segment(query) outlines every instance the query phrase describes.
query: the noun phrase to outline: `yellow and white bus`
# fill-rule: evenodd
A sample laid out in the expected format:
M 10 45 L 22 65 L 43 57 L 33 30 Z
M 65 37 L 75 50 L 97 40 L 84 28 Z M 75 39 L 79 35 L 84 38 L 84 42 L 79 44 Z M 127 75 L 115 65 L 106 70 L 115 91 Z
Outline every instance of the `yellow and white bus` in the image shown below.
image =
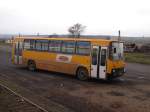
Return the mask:
M 22 65 L 28 67 L 29 70 L 33 71 L 37 69 L 41 69 L 51 71 L 59 72 L 68 74 L 73 75 L 75 75 L 78 79 L 83 80 L 90 78 L 104 79 L 105 80 L 110 79 L 121 76 L 124 74 L 125 70 L 125 64 L 123 54 L 123 42 L 101 39 L 96 39 L 74 38 L 49 38 L 39 37 L 41 38 L 33 37 L 16 37 L 13 42 L 12 57 L 12 62 L 17 65 Z

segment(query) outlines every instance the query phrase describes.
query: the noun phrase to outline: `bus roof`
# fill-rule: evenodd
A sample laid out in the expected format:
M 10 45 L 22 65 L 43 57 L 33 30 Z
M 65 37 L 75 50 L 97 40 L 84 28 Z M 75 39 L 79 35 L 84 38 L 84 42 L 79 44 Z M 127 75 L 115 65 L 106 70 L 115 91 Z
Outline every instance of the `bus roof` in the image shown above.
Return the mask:
M 27 39 L 32 39 L 39 40 L 43 39 L 48 40 L 70 40 L 83 41 L 94 41 L 92 42 L 97 41 L 97 42 L 100 41 L 108 42 L 108 43 L 113 41 L 115 40 L 102 39 L 92 38 L 94 39 L 90 38 L 85 38 L 87 37 L 83 38 L 75 38 L 61 37 L 49 37 L 51 38 L 45 37 L 16 37 L 16 39 L 22 39 L 20 40 L 24 39 L 22 40 Z
M 19 41 L 17 40 L 22 41 L 25 39 L 29 39 L 42 40 L 59 40 L 74 41 L 88 41 L 92 43 L 94 45 L 108 46 L 112 43 L 110 42 L 117 42 L 119 41 L 111 40 L 104 39 L 90 38 L 75 38 L 61 37 L 49 37 L 51 38 L 45 37 L 25 37 L 21 36 L 23 37 L 17 37 L 16 36 L 15 41 Z

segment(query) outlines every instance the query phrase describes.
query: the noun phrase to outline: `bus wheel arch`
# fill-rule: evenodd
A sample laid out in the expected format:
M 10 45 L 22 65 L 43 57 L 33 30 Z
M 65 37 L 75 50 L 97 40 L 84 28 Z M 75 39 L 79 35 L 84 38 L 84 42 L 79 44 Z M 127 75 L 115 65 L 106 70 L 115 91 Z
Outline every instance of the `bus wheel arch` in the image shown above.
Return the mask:
M 27 64 L 28 70 L 33 71 L 37 70 L 36 69 L 36 64 L 34 60 L 28 60 Z
M 88 79 L 89 78 L 89 74 L 87 68 L 82 66 L 78 66 L 80 67 L 77 67 L 76 72 L 76 77 L 80 80 L 84 81 Z

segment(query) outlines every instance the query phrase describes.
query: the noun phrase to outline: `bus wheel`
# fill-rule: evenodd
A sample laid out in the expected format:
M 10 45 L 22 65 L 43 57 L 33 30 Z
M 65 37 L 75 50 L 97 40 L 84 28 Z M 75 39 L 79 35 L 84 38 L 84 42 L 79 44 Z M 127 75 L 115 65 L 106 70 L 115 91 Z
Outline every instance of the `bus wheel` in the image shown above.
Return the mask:
M 88 79 L 88 73 L 87 69 L 83 68 L 79 68 L 77 71 L 77 78 L 80 80 L 84 81 Z
M 28 64 L 28 69 L 31 71 L 35 71 L 36 69 L 36 65 L 34 61 L 29 61 Z

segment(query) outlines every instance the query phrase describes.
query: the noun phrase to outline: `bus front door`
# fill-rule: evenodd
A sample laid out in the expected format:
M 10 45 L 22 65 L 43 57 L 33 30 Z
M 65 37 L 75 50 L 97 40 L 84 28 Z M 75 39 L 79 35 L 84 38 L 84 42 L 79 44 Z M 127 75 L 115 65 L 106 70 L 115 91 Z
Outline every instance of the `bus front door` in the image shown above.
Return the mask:
M 15 58 L 14 62 L 16 63 L 14 64 L 22 64 L 22 55 L 23 43 L 21 42 L 16 42 L 15 45 L 15 57 L 13 58 Z
M 91 77 L 101 79 L 106 79 L 106 63 L 107 51 L 107 47 L 93 46 L 92 49 L 92 57 L 91 72 Z

